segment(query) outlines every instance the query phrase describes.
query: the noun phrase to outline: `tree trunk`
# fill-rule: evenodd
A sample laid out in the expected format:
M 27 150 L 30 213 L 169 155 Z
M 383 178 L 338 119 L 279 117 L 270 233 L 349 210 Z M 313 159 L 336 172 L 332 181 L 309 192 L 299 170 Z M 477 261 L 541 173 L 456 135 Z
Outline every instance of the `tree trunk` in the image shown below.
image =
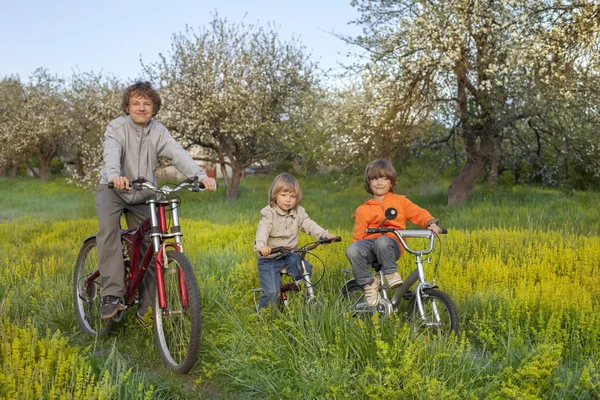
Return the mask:
M 45 157 L 45 155 L 40 156 L 40 172 L 39 176 L 41 181 L 43 182 L 47 182 L 49 180 L 50 176 L 50 163 L 52 158 Z
M 78 153 L 75 158 L 74 163 L 75 169 L 75 173 L 78 178 L 84 178 L 85 176 L 85 172 L 83 164 L 83 160 L 80 153 Z
M 488 187 L 492 189 L 498 187 L 499 181 L 500 159 L 500 141 L 498 136 L 493 139 L 493 148 L 490 161 L 490 174 L 488 180 Z
M 487 135 L 480 136 L 480 146 L 478 149 L 474 147 L 470 152 L 468 149 L 469 157 L 465 166 L 459 174 L 453 181 L 448 190 L 448 205 L 454 205 L 465 201 L 479 179 L 482 175 L 485 167 L 490 158 L 491 149 L 493 145 L 491 137 Z
M 226 194 L 229 190 L 230 184 L 226 166 L 227 165 L 223 162 L 222 162 L 218 165 L 220 165 L 221 174 L 223 178 L 226 191 Z
M 35 167 L 31 164 L 30 160 L 26 161 L 26 165 L 27 165 L 29 171 L 31 172 L 32 176 L 37 177 L 35 178 L 40 178 L 40 176 L 37 171 L 36 173 Z
M 236 199 L 238 197 L 241 180 L 243 173 L 243 168 L 242 168 L 234 164 L 232 166 L 232 176 L 230 185 L 227 189 L 227 201 L 229 202 Z
M 15 161 L 12 162 L 12 167 L 11 171 L 10 176 L 11 179 L 15 179 L 18 173 L 19 168 L 19 164 Z
M 47 182 L 50 177 L 50 164 L 52 160 L 56 154 L 57 148 L 56 144 L 45 145 L 43 141 L 39 144 L 40 169 L 39 177 L 42 182 Z

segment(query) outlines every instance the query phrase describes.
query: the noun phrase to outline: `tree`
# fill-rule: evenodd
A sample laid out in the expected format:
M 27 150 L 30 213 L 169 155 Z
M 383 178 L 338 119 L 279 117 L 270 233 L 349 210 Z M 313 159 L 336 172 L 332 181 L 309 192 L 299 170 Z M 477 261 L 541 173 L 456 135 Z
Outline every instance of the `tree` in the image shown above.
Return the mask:
M 0 140 L 3 144 L 0 148 L 0 169 L 4 175 L 9 168 L 10 170 L 10 177 L 15 178 L 17 173 L 19 164 L 21 160 L 19 146 L 21 141 L 18 130 L 18 120 L 20 116 L 20 111 L 25 103 L 25 95 L 24 88 L 18 76 L 10 76 L 3 78 L 0 82 Z
M 391 81 L 384 75 L 368 71 L 362 75 L 361 80 L 342 89 L 335 90 L 330 98 L 329 135 L 337 162 L 334 164 L 342 166 L 349 172 L 354 174 L 360 170 L 370 161 L 377 158 L 385 158 L 404 164 L 409 154 L 411 141 L 420 126 L 429 119 L 428 111 L 417 106 L 414 95 L 407 91 L 396 89 L 397 82 Z
M 454 204 L 465 200 L 491 160 L 498 156 L 501 139 L 510 134 L 518 123 L 542 115 L 536 103 L 546 96 L 569 97 L 582 74 L 597 74 L 598 56 L 599 6 L 593 2 L 582 1 L 578 3 L 538 0 L 516 1 L 500 1 L 492 0 L 378 1 L 357 0 L 353 3 L 362 15 L 356 22 L 363 25 L 365 34 L 351 40 L 371 52 L 368 68 L 384 76 L 393 77 L 400 91 L 417 93 L 420 107 L 429 107 L 439 123 L 446 125 L 450 135 L 458 135 L 467 155 L 464 167 L 449 187 L 448 204 Z
M 231 25 L 216 16 L 208 28 L 196 30 L 188 28 L 184 33 L 174 34 L 171 53 L 168 57 L 162 56 L 162 61 L 144 68 L 151 78 L 160 82 L 165 105 L 158 117 L 188 149 L 199 145 L 205 153 L 197 159 L 220 165 L 224 172 L 226 164 L 232 168 L 231 181 L 225 179 L 228 200 L 236 198 L 244 169 L 257 162 L 288 154 L 289 138 L 303 130 L 302 125 L 308 122 L 298 118 L 311 103 L 306 101 L 311 95 L 318 82 L 312 64 L 297 41 L 281 42 L 272 26 L 265 28 L 245 24 Z
M 69 134 L 63 145 L 64 156 L 74 166 L 73 177 L 78 184 L 85 186 L 95 185 L 98 181 L 100 171 L 102 167 L 102 150 L 103 136 L 108 123 L 122 113 L 121 108 L 121 99 L 124 88 L 122 83 L 112 76 L 90 73 L 74 73 L 71 77 L 66 95 L 66 100 L 68 105 L 67 120 L 67 127 Z
M 66 127 L 66 104 L 64 100 L 64 81 L 52 75 L 46 69 L 37 69 L 31 77 L 29 83 L 25 85 L 25 101 L 17 119 L 17 126 L 13 133 L 14 138 L 22 144 L 23 154 L 28 156 L 25 161 L 32 174 L 37 175 L 32 160 L 36 159 L 39 163 L 39 179 L 44 182 L 50 178 L 50 163 L 56 155 L 67 134 Z

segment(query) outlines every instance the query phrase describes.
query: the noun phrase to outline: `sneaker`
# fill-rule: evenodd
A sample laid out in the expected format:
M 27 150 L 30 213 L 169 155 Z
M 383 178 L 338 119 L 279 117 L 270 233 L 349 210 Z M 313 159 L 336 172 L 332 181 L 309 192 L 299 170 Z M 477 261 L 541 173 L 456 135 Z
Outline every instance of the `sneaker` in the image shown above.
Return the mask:
M 401 277 L 398 272 L 393 272 L 393 273 L 385 275 L 385 278 L 387 282 L 389 290 L 390 289 L 395 288 L 403 283 L 403 281 Z
M 363 286 L 365 295 L 369 307 L 373 307 L 377 306 L 380 300 L 379 289 L 379 280 L 375 275 L 373 282 L 369 284 Z
M 107 295 L 109 296 L 103 296 L 100 311 L 101 317 L 104 319 L 109 319 L 115 316 L 122 307 L 121 303 L 121 299 L 119 297 Z

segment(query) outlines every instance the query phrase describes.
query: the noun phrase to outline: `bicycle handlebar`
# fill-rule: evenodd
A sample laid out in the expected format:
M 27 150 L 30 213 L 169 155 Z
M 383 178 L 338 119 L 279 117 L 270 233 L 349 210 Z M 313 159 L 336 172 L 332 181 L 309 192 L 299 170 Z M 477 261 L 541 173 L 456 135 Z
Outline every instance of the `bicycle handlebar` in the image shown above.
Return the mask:
M 198 182 L 198 176 L 194 176 L 185 179 L 184 181 L 178 184 L 173 188 L 166 186 L 159 188 L 153 183 L 149 181 L 143 177 L 138 177 L 138 179 L 129 182 L 129 188 L 125 190 L 138 190 L 148 189 L 157 193 L 169 194 L 190 186 L 193 186 L 187 190 L 195 192 L 204 191 L 205 187 L 203 183 Z M 110 189 L 114 189 L 114 183 L 109 181 L 108 186 Z
M 322 244 L 327 244 L 335 242 L 340 242 L 342 239 L 338 236 L 331 238 L 327 238 L 321 237 L 316 241 L 305 245 L 299 248 L 292 248 L 283 246 L 279 246 L 271 249 L 270 254 L 280 254 L 285 255 L 293 253 L 305 253 L 316 248 L 317 247 Z
M 425 229 L 404 229 L 406 230 L 391 228 L 366 228 L 365 233 L 394 233 L 397 238 L 406 251 L 414 255 L 424 255 L 429 253 L 433 250 L 434 238 L 438 235 L 431 230 Z M 420 238 L 429 239 L 429 248 L 426 250 L 414 250 L 410 248 L 404 240 L 406 238 Z M 448 232 L 447 228 L 442 228 L 440 234 L 447 234 Z
M 428 237 L 430 233 L 425 233 L 424 235 L 415 233 L 416 232 L 421 232 L 422 230 L 398 230 L 394 228 L 366 228 L 365 231 L 367 233 L 395 233 L 397 232 L 400 236 L 405 237 Z M 440 234 L 448 234 L 448 229 L 442 227 Z M 434 231 L 424 230 L 422 231 L 427 231 L 432 232 Z M 415 234 L 417 236 L 411 236 Z

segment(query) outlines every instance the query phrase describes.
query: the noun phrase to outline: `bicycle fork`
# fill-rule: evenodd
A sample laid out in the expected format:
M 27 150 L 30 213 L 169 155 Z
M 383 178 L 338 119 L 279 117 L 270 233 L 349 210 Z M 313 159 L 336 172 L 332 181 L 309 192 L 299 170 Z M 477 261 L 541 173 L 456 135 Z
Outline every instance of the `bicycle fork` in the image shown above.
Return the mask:
M 416 262 L 419 278 L 419 283 L 418 283 L 415 291 L 416 301 L 420 319 L 428 326 L 434 326 L 439 325 L 441 319 L 438 311 L 436 302 L 434 300 L 431 305 L 435 320 L 435 322 L 429 322 L 424 310 L 423 299 L 422 295 L 423 295 L 425 289 L 426 289 L 432 286 L 425 280 L 425 275 L 423 265 L 422 256 L 419 252 L 415 255 L 416 257 Z
M 313 285 L 312 286 L 310 275 L 307 270 L 305 266 L 305 262 L 303 258 L 301 258 L 301 267 L 302 277 L 305 283 L 306 289 L 305 287 L 306 293 L 306 303 L 310 303 L 317 299 L 316 298 L 315 291 Z
M 166 257 L 166 247 L 172 247 L 176 250 L 183 253 L 182 242 L 181 238 L 183 234 L 180 229 L 177 203 L 177 199 L 171 199 L 167 201 L 158 201 L 151 199 L 146 202 L 150 207 L 151 229 L 150 238 L 151 238 L 155 256 L 155 266 L 157 282 L 157 288 L 160 308 L 165 309 L 167 304 L 163 271 L 169 263 Z M 178 270 L 178 277 L 182 302 L 187 307 L 187 292 L 182 271 Z M 167 226 L 165 208 L 168 204 L 170 205 L 171 219 L 172 224 L 170 234 Z M 172 238 L 175 242 L 163 242 L 167 238 Z

